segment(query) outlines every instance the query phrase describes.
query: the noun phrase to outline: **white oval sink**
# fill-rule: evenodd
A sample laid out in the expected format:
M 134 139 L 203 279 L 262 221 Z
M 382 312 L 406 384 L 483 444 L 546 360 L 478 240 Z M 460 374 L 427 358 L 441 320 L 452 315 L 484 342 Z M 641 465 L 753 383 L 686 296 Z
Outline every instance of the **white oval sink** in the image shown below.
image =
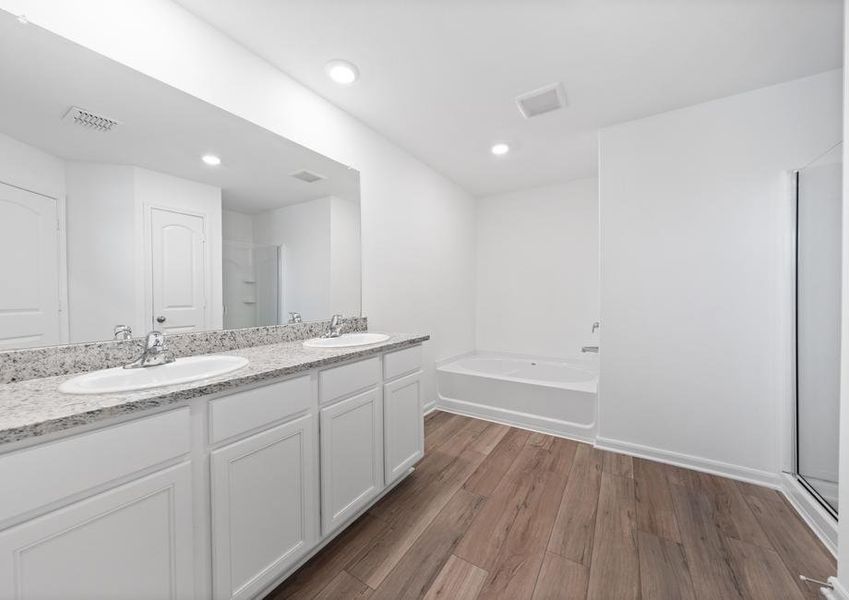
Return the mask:
M 352 333 L 333 338 L 317 338 L 306 340 L 303 345 L 309 348 L 338 348 L 360 346 L 384 342 L 389 339 L 389 335 L 377 333 Z
M 199 356 L 180 358 L 170 364 L 148 367 L 128 369 L 121 367 L 107 369 L 83 374 L 63 382 L 59 387 L 59 391 L 68 394 L 97 394 L 123 392 L 153 388 L 189 382 L 221 375 L 242 368 L 248 364 L 249 360 L 241 356 Z

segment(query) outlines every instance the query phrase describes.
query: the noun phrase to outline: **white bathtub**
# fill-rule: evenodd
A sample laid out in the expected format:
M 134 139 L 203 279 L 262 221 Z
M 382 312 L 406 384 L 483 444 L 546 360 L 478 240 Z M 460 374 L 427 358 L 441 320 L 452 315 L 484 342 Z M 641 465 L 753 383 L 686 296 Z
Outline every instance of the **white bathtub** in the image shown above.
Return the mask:
M 566 437 L 587 441 L 594 440 L 597 409 L 598 365 L 596 356 L 566 360 L 514 356 L 489 353 L 479 353 L 462 357 L 437 368 L 439 407 L 449 411 L 519 426 Z

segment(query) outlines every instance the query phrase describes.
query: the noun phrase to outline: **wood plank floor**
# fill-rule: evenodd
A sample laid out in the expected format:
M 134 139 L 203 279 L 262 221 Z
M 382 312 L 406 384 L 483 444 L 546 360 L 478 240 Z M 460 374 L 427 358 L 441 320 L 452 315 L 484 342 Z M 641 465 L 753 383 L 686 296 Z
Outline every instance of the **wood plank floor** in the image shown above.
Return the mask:
M 532 600 L 574 599 L 767 600 L 818 598 L 816 588 L 800 582 L 799 574 L 823 580 L 836 573 L 835 561 L 780 494 L 769 489 L 667 465 L 598 450 L 589 445 L 441 412 L 432 412 L 425 420 L 427 454 L 416 471 L 267 597 L 271 600 L 319 598 L 323 599 Z

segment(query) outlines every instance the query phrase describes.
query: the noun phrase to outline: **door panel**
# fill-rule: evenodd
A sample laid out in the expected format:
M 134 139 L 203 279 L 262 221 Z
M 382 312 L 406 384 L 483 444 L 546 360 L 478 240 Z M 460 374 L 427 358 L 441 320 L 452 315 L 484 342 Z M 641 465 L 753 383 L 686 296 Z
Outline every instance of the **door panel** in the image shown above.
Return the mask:
M 59 255 L 57 208 L 55 199 L 0 184 L 0 293 L 0 348 L 16 348 L 56 344 L 61 343 L 59 309 Z
M 383 445 L 381 393 L 378 388 L 363 393 L 320 410 L 321 442 L 322 514 L 322 532 L 325 536 L 355 514 L 371 500 L 383 487 Z
M 194 593 L 193 523 L 191 501 L 191 469 L 187 462 L 49 513 L 44 516 L 0 532 L 0 598 L 20 600 L 115 600 L 192 598 Z
M 157 208 L 150 208 L 153 309 L 153 328 L 170 333 L 175 333 L 207 328 L 207 321 L 205 235 L 205 221 L 203 217 Z
M 317 501 L 317 461 L 315 449 L 315 418 L 308 415 L 213 451 L 211 456 L 213 508 L 214 586 L 216 599 L 251 598 L 293 564 L 311 548 L 317 539 L 318 520 Z
M 385 454 L 385 480 L 387 485 L 407 472 L 424 454 L 424 439 L 420 373 L 415 373 L 384 385 L 384 406 Z

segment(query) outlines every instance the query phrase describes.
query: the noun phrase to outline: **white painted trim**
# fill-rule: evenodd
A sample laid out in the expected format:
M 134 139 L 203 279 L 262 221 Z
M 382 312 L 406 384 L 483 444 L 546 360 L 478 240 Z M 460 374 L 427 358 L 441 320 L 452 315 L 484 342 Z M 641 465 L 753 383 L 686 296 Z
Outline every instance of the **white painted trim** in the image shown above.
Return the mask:
M 682 467 L 768 487 L 778 490 L 783 489 L 780 475 L 770 472 L 694 456 L 606 438 L 599 437 L 594 441 L 597 448 Z
M 832 554 L 837 557 L 837 522 L 811 495 L 797 480 L 793 475 L 786 473 L 782 475 L 783 486 L 781 490 L 791 505 Z
M 423 405 L 422 411 L 423 417 L 438 409 L 436 400 L 431 402 Z
M 541 433 L 589 443 L 593 443 L 595 439 L 595 424 L 588 426 L 583 426 L 530 414 L 470 402 L 447 398 L 439 394 L 435 407 L 443 411 L 502 424 Z
M 56 198 L 57 206 L 59 262 L 59 301 L 60 311 L 59 318 L 60 338 L 61 344 L 68 344 L 70 340 L 69 331 L 70 325 L 69 321 L 70 309 L 69 305 L 68 272 L 67 220 L 67 206 L 66 195 L 62 195 Z

